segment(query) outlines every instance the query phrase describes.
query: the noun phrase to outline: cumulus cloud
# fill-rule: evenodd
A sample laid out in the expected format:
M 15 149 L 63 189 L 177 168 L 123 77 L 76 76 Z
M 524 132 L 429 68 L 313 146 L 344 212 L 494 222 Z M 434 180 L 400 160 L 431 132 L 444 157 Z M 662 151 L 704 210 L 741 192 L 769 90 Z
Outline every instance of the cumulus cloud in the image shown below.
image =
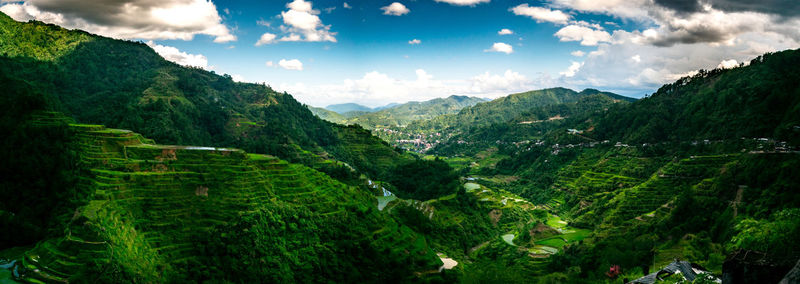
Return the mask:
M 513 34 L 513 31 L 509 29 L 505 28 L 498 31 L 498 35 L 509 35 Z
M 746 61 L 766 52 L 798 47 L 798 43 L 776 33 L 748 33 L 738 36 L 733 45 L 715 45 L 708 43 L 678 44 L 668 47 L 657 46 L 637 41 L 643 34 L 637 31 L 631 32 L 618 30 L 613 33 L 611 42 L 599 44 L 596 50 L 586 55 L 583 64 L 573 76 L 564 78 L 564 85 L 580 87 L 590 87 L 618 92 L 627 95 L 640 96 L 653 91 L 663 84 L 672 82 L 684 76 L 692 75 L 698 70 L 726 66 L 720 62 L 728 60 Z M 731 65 L 732 61 L 728 61 L 727 66 Z M 619 64 L 624 61 L 628 64 Z
M 562 28 L 553 35 L 557 36 L 562 41 L 580 41 L 580 44 L 586 46 L 594 46 L 601 42 L 611 42 L 611 35 L 607 32 L 603 30 L 598 30 L 584 26 L 574 25 L 569 25 Z
M 410 11 L 406 6 L 401 3 L 397 2 L 394 2 L 390 4 L 390 5 L 379 8 L 384 11 L 383 14 L 386 15 L 399 16 L 404 15 L 409 13 Z
M 283 20 L 284 25 L 279 28 L 286 34 L 277 41 L 296 41 L 319 42 L 323 41 L 336 42 L 335 33 L 330 31 L 331 25 L 324 25 L 319 17 L 319 11 L 312 8 L 312 3 L 304 0 L 295 0 L 285 5 L 289 10 L 281 12 L 280 16 Z
M 352 6 L 350 5 L 346 2 L 343 3 L 343 8 L 348 9 L 352 9 Z
M 205 69 L 208 69 L 208 61 L 206 57 L 201 54 L 191 54 L 181 51 L 174 47 L 161 45 L 157 44 L 152 41 L 145 42 L 146 44 L 151 47 L 154 51 L 160 55 L 165 59 L 172 62 L 176 63 L 180 65 L 198 67 Z
M 25 21 L 33 19 L 62 26 L 68 28 L 75 28 L 110 37 L 126 39 L 168 39 L 191 40 L 198 34 L 202 34 L 214 37 L 214 42 L 222 43 L 236 40 L 236 36 L 232 34 L 229 28 L 222 23 L 222 19 L 213 2 L 202 0 L 164 0 L 160 1 L 146 0 L 111 1 L 57 0 L 28 0 L 21 3 L 17 2 L 3 5 L 0 10 L 7 14 L 16 20 Z
M 276 41 L 276 35 L 271 33 L 264 33 L 256 43 L 255 46 L 259 46 L 267 44 L 275 43 Z
M 293 70 L 302 71 L 303 69 L 303 64 L 300 60 L 296 59 L 292 59 L 288 60 L 284 59 L 282 59 L 278 62 L 278 66 L 287 70 Z
M 531 18 L 539 22 L 548 22 L 560 24 L 566 24 L 571 18 L 571 16 L 561 11 L 557 10 L 552 10 L 547 8 L 539 7 L 532 7 L 527 4 L 522 4 L 510 9 L 516 15 L 526 16 Z
M 570 53 L 573 56 L 577 57 L 581 57 L 585 55 L 586 54 L 585 52 L 580 50 L 577 50 Z
M 623 18 L 646 20 L 648 17 L 648 11 L 647 7 L 653 6 L 651 0 L 550 0 L 551 6 L 563 9 L 570 9 L 585 12 L 609 14 Z
M 510 45 L 505 43 L 499 42 L 495 42 L 490 49 L 487 49 L 483 51 L 486 52 L 500 52 L 504 53 L 509 54 L 513 53 L 513 47 Z
M 655 0 L 654 2 L 660 6 L 682 13 L 687 13 L 702 12 L 706 6 L 710 6 L 716 9 L 728 12 L 742 12 L 749 11 L 767 14 L 772 14 L 787 17 L 793 17 L 800 16 L 800 2 L 796 1 L 763 1 L 741 0 L 704 0 L 702 3 L 697 0 Z
M 573 61 L 569 67 L 564 71 L 560 72 L 559 74 L 566 77 L 573 77 L 583 65 L 583 63 Z
M 492 0 L 434 0 L 437 2 L 441 2 L 459 6 L 474 6 L 481 3 L 488 3 Z
M 480 94 L 495 94 L 500 93 L 507 94 L 520 91 L 527 89 L 530 82 L 525 76 L 517 72 L 510 70 L 506 70 L 502 75 L 495 74 L 491 74 L 488 72 L 475 76 L 469 79 L 470 86 L 469 89 L 471 93 Z
M 378 106 L 393 102 L 421 101 L 453 95 L 466 95 L 493 98 L 512 93 L 553 86 L 544 80 L 533 80 L 513 70 L 507 70 L 500 74 L 485 72 L 468 78 L 451 80 L 442 80 L 422 69 L 416 69 L 411 79 L 399 79 L 378 71 L 367 72 L 359 79 L 347 79 L 338 84 L 320 85 L 313 86 L 302 83 L 277 85 L 277 89 L 287 91 L 300 101 L 307 104 L 321 106 L 334 103 L 349 102 L 356 102 L 370 106 Z
M 417 45 L 421 43 L 421 40 L 417 39 L 411 39 L 413 40 L 409 40 L 408 43 L 409 44 L 413 45 Z
M 718 64 L 717 68 L 727 69 L 734 68 L 738 66 L 738 62 L 734 59 L 730 59 L 728 60 L 724 60 L 719 63 L 721 64 Z

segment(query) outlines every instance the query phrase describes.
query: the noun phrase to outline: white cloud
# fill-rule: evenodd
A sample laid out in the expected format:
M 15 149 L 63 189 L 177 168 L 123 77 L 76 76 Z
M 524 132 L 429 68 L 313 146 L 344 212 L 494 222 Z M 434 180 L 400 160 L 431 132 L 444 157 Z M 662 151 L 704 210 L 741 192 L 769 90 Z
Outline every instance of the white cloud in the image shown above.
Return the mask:
M 580 50 L 577 50 L 570 53 L 573 56 L 577 57 L 581 57 L 585 55 L 586 54 L 585 52 Z
M 283 20 L 284 25 L 279 28 L 286 34 L 277 41 L 296 41 L 319 42 L 323 41 L 336 42 L 335 33 L 330 31 L 331 25 L 324 25 L 318 15 L 320 11 L 312 9 L 312 3 L 302 0 L 295 0 L 285 5 L 290 10 L 282 12 L 280 16 Z
M 601 42 L 611 42 L 611 36 L 608 32 L 601 30 L 596 30 L 588 27 L 575 25 L 569 25 L 562 28 L 553 35 L 559 37 L 560 41 L 580 41 L 580 44 L 586 46 L 594 46 Z
M 281 59 L 278 63 L 279 66 L 285 69 L 289 70 L 293 70 L 302 71 L 303 69 L 303 63 L 297 59 L 293 59 L 289 60 Z
M 3 5 L 0 9 L 16 20 L 23 21 L 34 19 L 73 29 L 80 29 L 106 36 L 124 39 L 168 39 L 191 40 L 198 34 L 202 34 L 214 37 L 214 42 L 222 43 L 236 40 L 236 36 L 232 34 L 229 28 L 222 23 L 222 19 L 213 2 L 202 0 L 165 0 L 161 1 L 145 0 L 111 1 L 55 0 L 28 0 L 22 3 L 11 3 Z
M 350 5 L 346 2 L 343 3 L 343 8 L 348 9 L 352 9 L 352 6 Z
M 496 94 L 498 93 L 507 94 L 524 90 L 527 90 L 530 81 L 525 76 L 511 70 L 507 70 L 501 75 L 493 75 L 488 72 L 470 78 L 470 89 L 471 93 L 482 94 Z
M 273 61 L 268 61 L 264 64 L 268 67 L 273 67 L 275 66 Z
M 209 69 L 208 64 L 208 60 L 204 55 L 200 54 L 191 54 L 181 51 L 174 47 L 155 44 L 152 40 L 145 43 L 149 46 L 157 53 L 167 60 L 181 65 L 199 67 L 205 69 Z
M 410 11 L 406 6 L 401 3 L 397 2 L 394 2 L 389 5 L 384 7 L 379 8 L 384 11 L 383 14 L 386 15 L 399 16 L 404 15 L 409 13 Z
M 728 59 L 730 60 L 725 60 L 721 61 L 717 68 L 727 69 L 734 68 L 738 66 L 738 62 L 734 59 Z
M 569 67 L 564 71 L 560 72 L 559 74 L 566 77 L 571 77 L 575 76 L 576 72 L 578 72 L 583 65 L 583 63 L 581 62 L 577 62 L 573 61 Z
M 416 69 L 412 79 L 398 79 L 381 72 L 375 71 L 368 72 L 358 79 L 347 79 L 338 84 L 320 85 L 308 85 L 303 83 L 289 84 L 279 84 L 277 88 L 288 92 L 300 101 L 312 105 L 322 106 L 335 103 L 350 102 L 356 102 L 370 106 L 378 106 L 393 102 L 422 101 L 440 97 L 445 97 L 456 94 L 495 98 L 503 95 L 553 86 L 545 80 L 532 80 L 521 74 L 512 70 L 507 70 L 501 74 L 495 74 L 487 72 L 463 79 L 447 80 L 438 79 L 433 75 L 422 69 Z
M 631 59 L 632 60 L 637 63 L 640 63 L 641 61 L 641 56 L 637 54 L 637 55 L 632 56 Z
M 421 40 L 417 39 L 413 39 L 407 42 L 409 43 L 407 44 L 416 45 L 421 43 Z
M 495 42 L 490 49 L 484 50 L 484 52 L 500 52 L 508 54 L 513 53 L 513 48 L 512 46 L 505 43 L 499 42 Z
M 560 24 L 566 24 L 571 18 L 571 16 L 559 10 L 552 10 L 547 8 L 537 7 L 532 7 L 527 4 L 521 4 L 517 6 L 512 8 L 511 11 L 516 15 L 527 16 L 534 19 L 538 22 L 548 22 Z
M 639 96 L 653 91 L 663 84 L 673 82 L 681 77 L 693 74 L 699 69 L 713 69 L 725 60 L 736 60 L 736 62 L 745 62 L 765 52 L 794 48 L 800 44 L 777 33 L 746 33 L 738 36 L 732 45 L 720 45 L 711 43 L 678 44 L 667 47 L 653 45 L 639 41 L 644 33 L 639 31 L 629 32 L 618 30 L 613 33 L 611 42 L 599 44 L 596 50 L 587 54 L 583 65 L 572 77 L 564 78 L 563 84 L 568 86 L 589 87 L 618 92 L 622 94 Z M 635 64 L 635 58 L 641 61 Z M 631 64 L 619 64 L 626 61 Z
M 510 35 L 514 33 L 512 30 L 505 28 L 498 31 L 498 35 Z
M 488 3 L 492 0 L 434 0 L 437 2 L 441 2 L 459 6 L 473 6 L 482 3 Z
M 246 82 L 245 78 L 239 74 L 233 74 L 232 76 L 231 74 L 232 79 L 236 82 Z
M 264 33 L 260 38 L 255 44 L 255 46 L 262 46 L 260 45 L 275 43 L 276 35 L 271 33 Z
M 554 7 L 571 9 L 584 12 L 601 13 L 607 14 L 624 18 L 637 19 L 643 20 L 647 18 L 648 12 L 648 7 L 654 7 L 652 0 L 549 0 Z

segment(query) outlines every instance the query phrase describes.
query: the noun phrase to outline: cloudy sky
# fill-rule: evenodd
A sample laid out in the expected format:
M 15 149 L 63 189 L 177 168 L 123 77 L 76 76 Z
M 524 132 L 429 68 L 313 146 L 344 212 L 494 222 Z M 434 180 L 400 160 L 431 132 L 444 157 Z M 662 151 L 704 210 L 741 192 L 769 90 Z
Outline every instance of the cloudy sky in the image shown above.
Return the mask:
M 762 53 L 800 47 L 800 0 L 556 0 L 534 1 L 500 0 L 401 0 L 397 1 L 359 0 L 261 0 L 257 1 L 207 0 L 40 0 L 17 1 L 0 0 L 0 10 L 20 21 L 34 19 L 111 37 L 145 42 L 168 60 L 231 75 L 238 81 L 265 82 L 274 88 L 294 95 L 301 102 L 316 106 L 347 102 L 376 106 L 412 100 L 424 100 L 456 94 L 493 98 L 510 93 L 559 86 L 580 90 L 589 87 L 637 97 L 650 94 L 661 85 L 701 69 L 736 66 Z

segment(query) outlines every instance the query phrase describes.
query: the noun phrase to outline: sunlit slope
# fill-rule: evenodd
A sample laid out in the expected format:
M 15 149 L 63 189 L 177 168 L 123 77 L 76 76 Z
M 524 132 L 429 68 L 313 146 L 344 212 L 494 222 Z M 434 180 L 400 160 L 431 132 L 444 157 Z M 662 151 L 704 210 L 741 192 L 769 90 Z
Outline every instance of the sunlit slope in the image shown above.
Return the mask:
M 221 147 L 234 147 L 255 153 L 268 154 L 314 167 L 314 159 L 308 157 L 312 155 L 345 162 L 361 172 L 369 172 L 373 178 L 382 178 L 389 173 L 371 171 L 378 166 L 370 160 L 348 151 L 350 144 L 363 143 L 364 147 L 389 149 L 384 153 L 393 153 L 392 148 L 376 139 L 347 140 L 370 134 L 323 121 L 285 92 L 279 92 L 264 84 L 233 82 L 232 77 L 195 67 L 180 66 L 164 59 L 144 43 L 118 40 L 89 34 L 79 30 L 69 30 L 35 21 L 24 23 L 15 21 L 0 13 L 0 72 L 6 77 L 25 82 L 44 96 L 49 110 L 62 112 L 82 123 L 95 123 L 135 131 L 163 143 L 181 145 L 207 145 Z M 387 165 L 393 165 L 408 158 L 395 154 L 378 158 L 392 161 Z M 332 169 L 317 168 L 328 173 L 345 171 L 343 167 Z
M 241 233 L 233 228 L 255 216 L 281 216 L 287 212 L 295 212 L 295 219 L 281 228 L 272 228 L 271 232 L 281 237 L 269 246 L 290 248 L 294 240 L 317 239 L 317 250 L 286 251 L 282 254 L 252 252 L 238 257 L 238 261 L 257 261 L 289 264 L 264 271 L 277 281 L 301 281 L 313 279 L 337 279 L 344 281 L 390 277 L 414 278 L 414 272 L 436 269 L 441 263 L 421 237 L 376 210 L 374 197 L 353 187 L 348 186 L 306 166 L 289 163 L 270 156 L 251 154 L 235 149 L 158 145 L 136 133 L 94 125 L 71 124 L 80 158 L 80 166 L 87 169 L 78 185 L 91 196 L 86 205 L 76 210 L 63 236 L 42 241 L 24 255 L 22 262 L 24 279 L 29 281 L 62 282 L 71 279 L 104 279 L 108 281 L 129 281 L 158 282 L 182 279 L 243 279 L 241 275 L 226 275 L 243 263 L 213 263 L 222 251 L 233 249 L 234 244 L 218 242 L 227 235 Z M 39 127 L 48 127 L 69 121 L 57 113 L 40 113 L 35 118 Z M 350 251 L 339 256 L 338 264 L 317 262 L 326 259 L 325 255 L 340 250 Z M 358 273 L 347 275 L 335 272 L 344 268 L 355 269 Z M 255 247 L 260 243 L 257 239 L 243 240 Z M 348 237 L 349 244 L 342 244 L 337 237 Z M 259 230 L 259 225 L 252 225 L 250 230 Z

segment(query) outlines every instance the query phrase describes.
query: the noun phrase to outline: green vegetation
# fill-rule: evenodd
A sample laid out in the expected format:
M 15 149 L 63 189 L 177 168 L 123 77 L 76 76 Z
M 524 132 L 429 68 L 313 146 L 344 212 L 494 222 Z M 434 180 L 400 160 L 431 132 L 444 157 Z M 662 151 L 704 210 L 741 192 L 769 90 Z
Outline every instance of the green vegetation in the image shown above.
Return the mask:
M 469 107 L 484 101 L 483 99 L 463 96 L 452 96 L 445 98 L 438 98 L 422 102 L 410 102 L 356 116 L 345 120 L 344 123 L 349 124 L 358 124 L 368 129 L 372 129 L 397 126 L 404 126 L 415 121 L 423 121 L 441 115 L 456 113 L 465 107 Z
M 310 106 L 307 106 L 310 111 L 319 118 L 333 123 L 342 124 L 346 119 L 344 116 L 336 112 L 328 110 L 323 108 L 319 108 Z
M 61 233 L 51 235 L 23 254 L 19 268 L 25 281 L 59 281 L 77 279 L 95 279 L 102 282 L 152 282 L 197 280 L 259 281 L 265 279 L 280 282 L 335 280 L 344 281 L 418 279 L 415 273 L 435 269 L 440 262 L 423 237 L 378 211 L 369 193 L 336 181 L 324 174 L 302 165 L 288 163 L 270 156 L 250 154 L 234 149 L 156 145 L 136 133 L 97 126 L 72 125 L 69 145 L 78 156 L 77 182 L 67 191 L 84 193 L 74 209 L 64 208 L 52 212 L 67 221 Z M 46 130 L 60 131 L 64 117 L 57 113 L 34 113 L 31 122 Z
M 144 44 L 114 40 L 34 22 L 18 23 L 0 14 L 0 40 L 1 130 L 0 179 L 0 261 L 6 267 L 12 257 L 25 282 L 419 282 L 508 283 L 619 282 L 606 274 L 610 267 L 621 266 L 623 278 L 636 279 L 679 258 L 701 265 L 719 278 L 725 262 L 735 261 L 739 252 L 753 252 L 764 263 L 781 263 L 765 273 L 781 275 L 785 263 L 794 264 L 800 255 L 800 194 L 800 150 L 800 49 L 766 54 L 737 69 L 703 71 L 664 86 L 651 96 L 637 100 L 591 89 L 578 92 L 562 88 L 525 92 L 482 103 L 462 97 L 401 105 L 367 114 L 351 112 L 341 115 L 310 108 L 266 85 L 234 83 L 229 76 L 168 63 Z M 458 262 L 457 266 L 439 272 L 443 255 Z M 348 126 L 322 121 L 322 117 L 357 123 Z M 209 145 L 205 147 L 159 145 L 154 142 L 181 145 Z M 404 153 L 402 146 L 425 154 Z M 680 274 L 666 280 L 680 282 Z
M 395 175 L 386 180 L 396 187 L 396 194 L 400 197 L 421 200 L 427 200 L 455 193 L 460 187 L 457 174 L 443 161 L 439 160 L 427 160 L 419 159 L 398 166 L 394 171 Z
M 338 125 L 321 120 L 289 94 L 276 92 L 269 85 L 237 83 L 228 75 L 221 76 L 205 70 L 179 66 L 165 60 L 143 43 L 116 40 L 92 35 L 79 31 L 71 31 L 34 21 L 27 23 L 16 22 L 1 14 L 0 29 L 3 33 L 0 43 L 0 73 L 11 80 L 24 81 L 47 102 L 46 109 L 61 112 L 81 123 L 95 123 L 136 131 L 163 144 L 186 145 L 208 145 L 238 148 L 255 153 L 274 155 L 286 160 L 311 166 L 351 185 L 358 184 L 360 172 L 378 180 L 387 179 L 397 165 L 413 160 L 413 156 L 403 155 L 362 128 Z M 352 173 L 353 167 L 358 173 Z

